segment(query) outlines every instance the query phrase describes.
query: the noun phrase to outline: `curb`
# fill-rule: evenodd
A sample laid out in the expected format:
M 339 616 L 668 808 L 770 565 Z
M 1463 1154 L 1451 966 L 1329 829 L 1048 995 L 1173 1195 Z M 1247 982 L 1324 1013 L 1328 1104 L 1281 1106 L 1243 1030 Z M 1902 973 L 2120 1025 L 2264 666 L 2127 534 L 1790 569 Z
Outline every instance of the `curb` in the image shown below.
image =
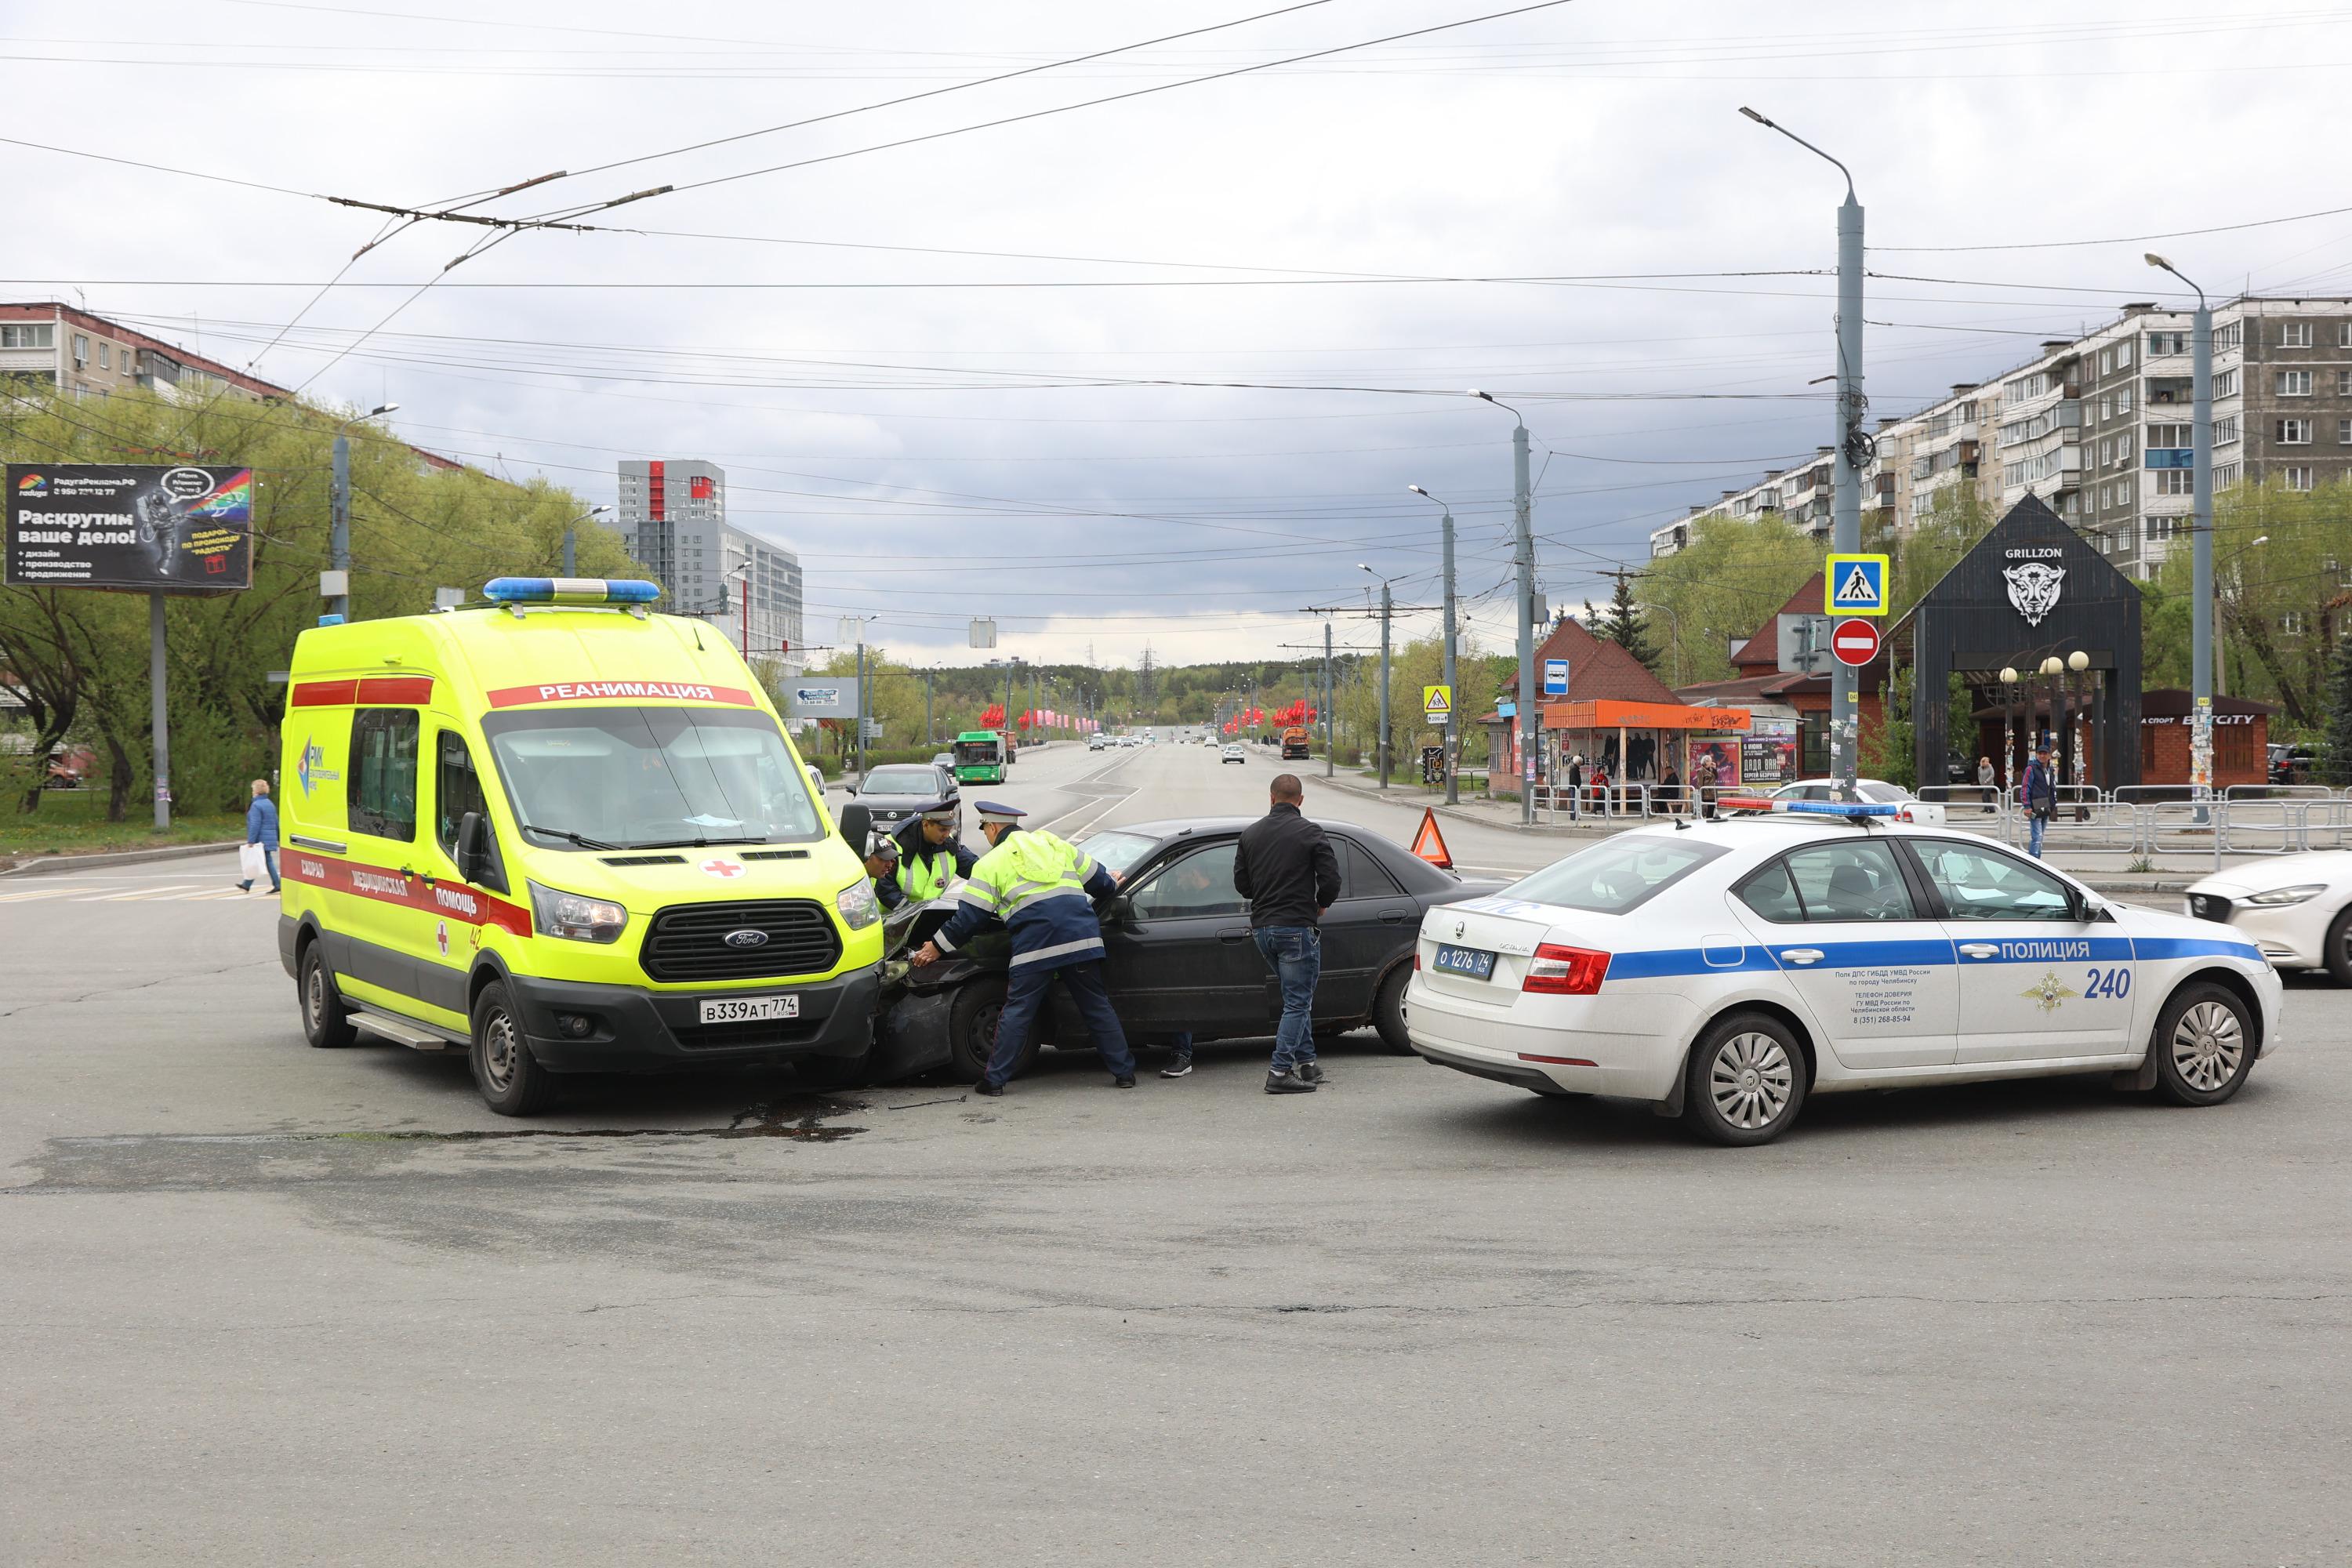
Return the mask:
M 163 846 L 140 850 L 79 855 L 47 856 L 0 871 L 0 878 L 35 876 L 84 868 L 100 868 L 184 858 L 241 848 L 242 840 L 213 843 Z

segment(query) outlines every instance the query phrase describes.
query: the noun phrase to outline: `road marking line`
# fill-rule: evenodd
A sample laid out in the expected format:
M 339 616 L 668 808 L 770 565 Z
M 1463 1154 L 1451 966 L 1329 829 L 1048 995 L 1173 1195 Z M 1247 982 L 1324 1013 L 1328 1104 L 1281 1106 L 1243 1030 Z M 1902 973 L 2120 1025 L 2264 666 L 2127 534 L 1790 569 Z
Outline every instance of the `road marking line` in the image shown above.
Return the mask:
M 80 902 L 109 901 L 124 901 L 160 898 L 166 894 L 193 890 L 198 888 L 199 884 L 179 884 L 151 888 L 142 888 L 121 892 L 97 895 L 73 900 Z

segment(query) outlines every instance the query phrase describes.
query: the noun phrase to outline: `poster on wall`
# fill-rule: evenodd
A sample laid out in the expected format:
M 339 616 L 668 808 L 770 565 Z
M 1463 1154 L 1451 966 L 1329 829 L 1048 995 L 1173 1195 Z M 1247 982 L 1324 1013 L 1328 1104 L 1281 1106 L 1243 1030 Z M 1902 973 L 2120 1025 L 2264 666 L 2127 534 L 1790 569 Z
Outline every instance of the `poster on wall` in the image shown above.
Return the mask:
M 1686 744 L 1690 773 L 1685 777 L 1696 776 L 1703 761 L 1711 761 L 1716 766 L 1717 786 L 1727 786 L 1742 782 L 1740 771 L 1740 738 L 1734 736 L 1725 737 L 1692 737 Z
M 14 586 L 99 588 L 202 594 L 250 588 L 253 470 L 240 466 L 58 465 L 11 464 L 6 467 L 5 583 Z
M 1799 775 L 1797 724 L 1792 720 L 1755 720 L 1750 733 L 1740 741 L 1741 781 L 1748 784 L 1782 784 L 1795 781 Z

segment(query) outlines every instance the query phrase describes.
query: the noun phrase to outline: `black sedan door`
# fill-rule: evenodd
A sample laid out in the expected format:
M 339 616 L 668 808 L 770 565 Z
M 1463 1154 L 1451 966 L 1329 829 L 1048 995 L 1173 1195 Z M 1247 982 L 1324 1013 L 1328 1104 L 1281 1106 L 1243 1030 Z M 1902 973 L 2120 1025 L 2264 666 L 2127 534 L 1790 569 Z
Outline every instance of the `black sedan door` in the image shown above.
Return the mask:
M 1327 830 L 1341 871 L 1341 889 L 1338 900 L 1322 918 L 1322 969 L 1313 1014 L 1317 1024 L 1346 1022 L 1369 1016 L 1380 977 L 1395 960 L 1408 956 L 1420 923 L 1421 904 L 1408 895 L 1366 847 L 1341 832 Z
M 1127 895 L 1132 919 L 1105 924 L 1107 982 L 1121 1020 L 1138 1034 L 1150 1038 L 1189 1029 L 1203 1038 L 1264 1033 L 1276 1015 L 1267 1011 L 1269 972 L 1251 938 L 1246 904 L 1233 886 L 1234 840 L 1185 846 L 1172 857 L 1129 878 Z

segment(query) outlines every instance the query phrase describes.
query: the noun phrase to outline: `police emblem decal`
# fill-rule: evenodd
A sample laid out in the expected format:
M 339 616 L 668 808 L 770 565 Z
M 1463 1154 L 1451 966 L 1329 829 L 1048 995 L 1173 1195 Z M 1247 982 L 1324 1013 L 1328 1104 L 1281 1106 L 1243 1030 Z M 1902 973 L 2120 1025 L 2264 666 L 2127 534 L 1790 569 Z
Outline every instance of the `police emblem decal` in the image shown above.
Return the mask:
M 2053 972 L 2046 972 L 2042 980 L 2019 994 L 2024 998 L 2035 1001 L 2043 1013 L 2052 1013 L 2058 1009 L 2065 999 L 2079 996 L 2079 993 L 2064 985 Z

